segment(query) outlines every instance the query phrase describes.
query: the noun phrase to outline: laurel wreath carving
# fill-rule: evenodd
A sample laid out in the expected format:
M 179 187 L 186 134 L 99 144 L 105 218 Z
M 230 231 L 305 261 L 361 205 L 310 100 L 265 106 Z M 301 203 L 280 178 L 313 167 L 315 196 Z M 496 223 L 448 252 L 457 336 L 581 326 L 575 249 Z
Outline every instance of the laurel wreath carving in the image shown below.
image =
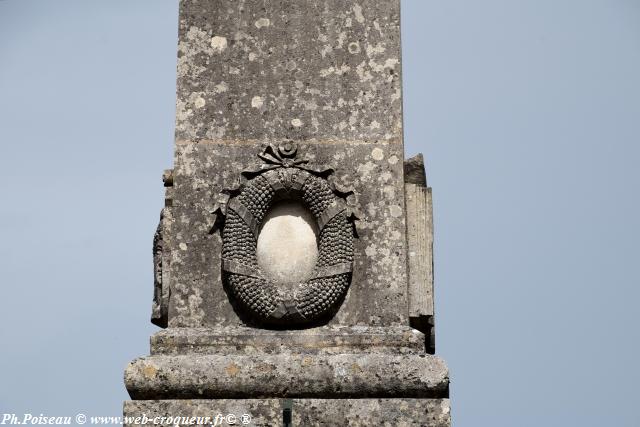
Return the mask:
M 253 318 L 264 324 L 279 324 L 296 325 L 310 323 L 335 313 L 346 295 L 350 284 L 353 266 L 354 236 L 354 222 L 357 218 L 345 201 L 346 193 L 336 189 L 326 178 L 333 173 L 332 169 L 315 167 L 306 160 L 297 157 L 297 146 L 291 142 L 286 142 L 277 147 L 270 145 L 258 156 L 264 162 L 258 169 L 242 172 L 247 181 L 235 189 L 227 191 L 229 197 L 227 203 L 214 211 L 216 218 L 214 231 L 220 228 L 222 237 L 222 265 L 224 282 L 237 305 Z M 317 222 L 319 232 L 318 245 L 318 259 L 311 279 L 294 287 L 293 291 L 283 289 L 269 279 L 260 270 L 256 257 L 257 238 L 264 218 L 274 203 L 284 200 L 298 201 L 311 211 Z

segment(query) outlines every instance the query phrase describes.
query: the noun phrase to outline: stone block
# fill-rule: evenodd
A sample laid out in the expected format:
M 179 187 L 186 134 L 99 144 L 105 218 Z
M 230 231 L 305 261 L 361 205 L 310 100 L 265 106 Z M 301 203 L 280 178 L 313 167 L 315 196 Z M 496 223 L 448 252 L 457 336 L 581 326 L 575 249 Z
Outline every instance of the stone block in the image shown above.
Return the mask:
M 323 143 L 301 143 L 297 150 L 314 164 L 331 167 L 335 171 L 330 179 L 338 188 L 353 191 L 346 201 L 358 214 L 356 225 L 358 236 L 354 241 L 354 265 L 349 292 L 336 314 L 328 323 L 333 326 L 348 325 L 378 326 L 408 325 L 408 318 L 405 208 L 402 146 L 399 141 L 372 143 L 334 143 L 329 151 Z M 257 155 L 265 148 L 262 143 L 201 143 L 178 144 L 176 148 L 176 166 L 174 170 L 174 186 L 175 196 L 171 210 L 172 234 L 166 245 L 171 254 L 170 261 L 171 294 L 168 311 L 170 327 L 211 327 L 250 324 L 233 306 L 222 282 L 221 248 L 222 241 L 219 233 L 210 234 L 216 218 L 212 213 L 225 190 L 238 185 L 242 171 L 256 167 Z
M 450 407 L 449 399 L 310 399 L 302 400 L 294 399 L 292 413 L 292 426 L 314 426 L 389 427 L 449 427 L 451 422 Z
M 176 417 L 185 418 L 197 417 L 201 419 L 208 419 L 209 423 L 194 423 L 190 425 L 212 425 L 211 420 L 217 420 L 219 426 L 244 425 L 257 427 L 290 426 L 294 427 L 339 426 L 368 427 L 372 426 L 405 427 L 449 427 L 451 419 L 449 399 L 443 399 L 237 399 L 222 399 L 218 400 L 170 400 L 148 401 L 127 401 L 124 405 L 124 416 L 132 420 L 144 417 L 159 422 L 153 425 L 172 427 L 176 424 L 167 421 Z M 128 427 L 141 426 L 141 423 L 128 422 L 123 425 Z M 230 420 L 238 420 L 233 424 L 227 423 L 228 415 L 234 416 Z
M 400 27 L 400 5 L 398 0 L 365 0 L 355 1 L 333 0 L 249 0 L 241 2 L 234 0 L 181 0 L 180 5 L 178 64 L 176 141 L 200 141 L 279 140 L 283 139 L 329 141 L 384 141 L 402 138 L 402 125 Z

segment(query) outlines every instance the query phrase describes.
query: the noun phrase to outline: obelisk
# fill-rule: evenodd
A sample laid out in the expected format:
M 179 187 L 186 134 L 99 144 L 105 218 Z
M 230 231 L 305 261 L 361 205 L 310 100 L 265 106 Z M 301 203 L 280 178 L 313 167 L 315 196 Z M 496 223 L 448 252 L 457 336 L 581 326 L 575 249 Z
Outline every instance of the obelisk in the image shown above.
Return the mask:
M 152 321 L 164 329 L 151 337 L 151 355 L 134 360 L 125 371 L 125 383 L 132 400 L 125 402 L 124 413 L 130 426 L 152 418 L 162 426 L 193 416 L 218 425 L 312 426 L 381 425 L 450 426 L 447 365 L 435 355 L 432 250 L 431 190 L 427 186 L 421 156 L 405 162 L 403 149 L 400 29 L 400 0 L 180 0 L 176 128 L 174 168 L 165 172 L 166 200 L 154 241 L 155 286 Z

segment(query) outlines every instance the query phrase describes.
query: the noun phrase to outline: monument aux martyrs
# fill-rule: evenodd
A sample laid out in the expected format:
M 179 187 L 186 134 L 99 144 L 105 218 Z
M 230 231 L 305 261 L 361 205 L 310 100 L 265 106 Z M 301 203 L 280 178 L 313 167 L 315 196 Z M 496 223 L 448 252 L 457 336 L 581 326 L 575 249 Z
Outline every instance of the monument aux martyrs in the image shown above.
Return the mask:
M 227 413 L 226 424 L 266 426 L 450 426 L 449 375 L 445 362 L 434 355 L 433 240 L 431 190 L 427 187 L 422 155 L 405 161 L 403 147 L 400 31 L 400 0 L 184 0 L 180 1 L 174 169 L 164 171 L 165 203 L 153 245 L 155 276 L 152 322 L 164 329 L 151 337 L 150 355 L 131 361 L 125 372 L 125 384 L 132 400 L 124 402 L 125 425 L 135 425 L 135 416 L 159 417 L 170 426 L 170 417 L 209 417 Z

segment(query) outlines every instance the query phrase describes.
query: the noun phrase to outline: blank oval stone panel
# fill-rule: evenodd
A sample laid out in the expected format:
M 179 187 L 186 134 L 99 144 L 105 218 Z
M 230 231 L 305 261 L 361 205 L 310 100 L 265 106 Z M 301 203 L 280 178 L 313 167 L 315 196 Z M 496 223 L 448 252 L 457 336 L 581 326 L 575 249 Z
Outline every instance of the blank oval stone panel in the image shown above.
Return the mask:
M 299 203 L 295 202 L 283 202 L 273 206 L 264 219 L 257 243 L 257 253 L 258 265 L 267 277 L 277 283 L 288 285 L 294 285 L 310 279 L 318 258 L 318 232 L 315 218 L 309 210 Z

